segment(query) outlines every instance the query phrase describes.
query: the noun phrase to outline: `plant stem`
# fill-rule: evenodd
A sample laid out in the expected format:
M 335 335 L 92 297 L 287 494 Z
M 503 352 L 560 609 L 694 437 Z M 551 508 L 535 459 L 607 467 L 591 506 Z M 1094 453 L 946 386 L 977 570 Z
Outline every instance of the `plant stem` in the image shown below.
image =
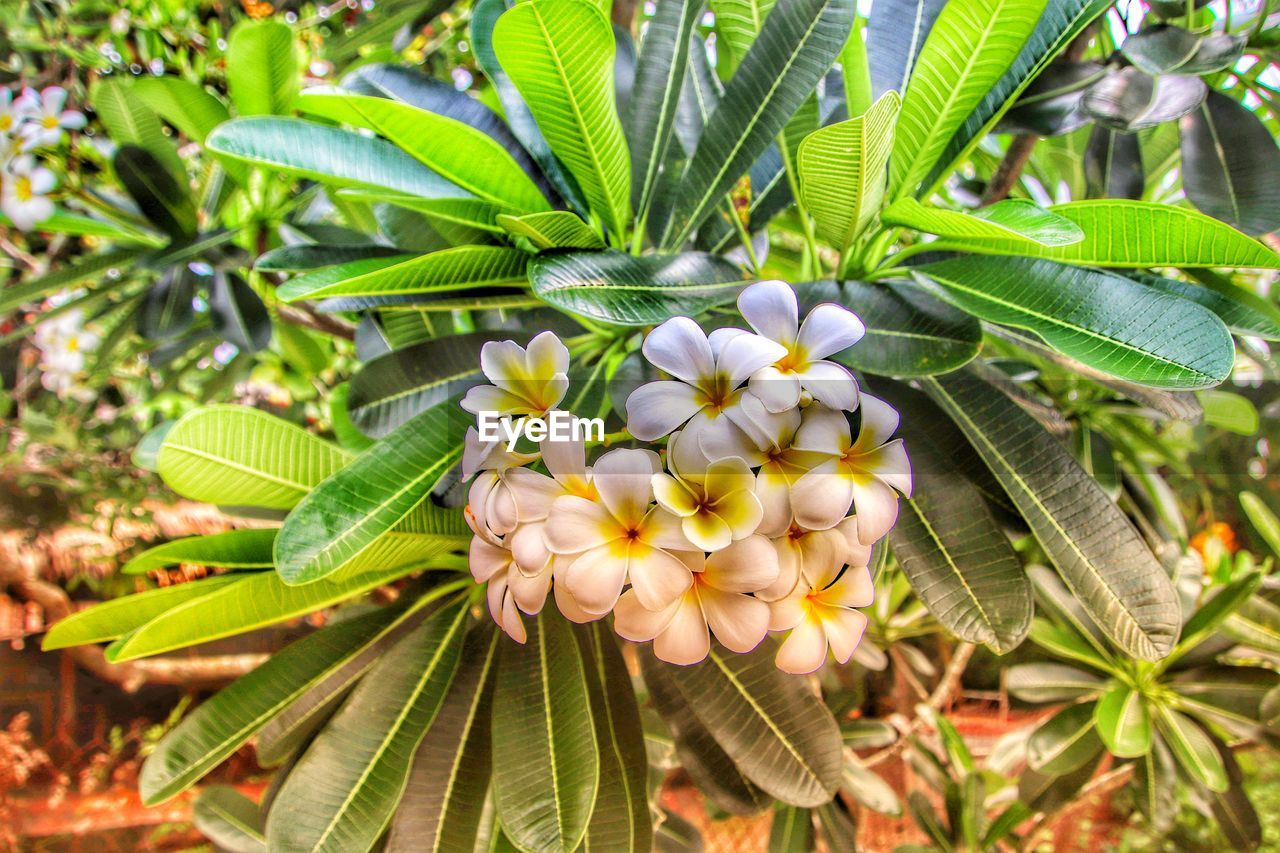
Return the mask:
M 1031 156 L 1038 139 L 1035 134 L 1018 134 L 1012 140 L 1004 157 L 984 192 L 980 206 L 985 207 L 1005 199 L 1017 183 Z

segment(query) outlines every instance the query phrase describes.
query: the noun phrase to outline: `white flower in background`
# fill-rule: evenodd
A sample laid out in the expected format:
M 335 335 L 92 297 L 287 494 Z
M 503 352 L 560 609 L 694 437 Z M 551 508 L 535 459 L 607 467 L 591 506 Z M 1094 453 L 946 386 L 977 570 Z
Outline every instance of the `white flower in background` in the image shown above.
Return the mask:
M 832 582 L 833 574 L 818 578 L 816 584 L 801 583 L 793 594 L 770 605 L 770 631 L 790 631 L 781 645 L 775 659 L 777 666 L 784 671 L 795 674 L 811 673 L 821 667 L 827 659 L 828 650 L 841 665 L 849 660 L 865 632 L 867 616 L 854 608 L 869 606 L 873 602 L 874 590 L 869 571 L 865 566 L 849 566 L 840 577 Z
M 849 423 L 843 412 L 824 408 L 807 417 L 796 434 L 795 447 L 829 455 L 829 459 L 802 476 L 791 488 L 791 501 L 796 522 L 806 529 L 825 529 L 833 527 L 848 515 L 851 505 L 857 509 L 859 538 L 863 544 L 872 544 L 888 532 L 898 518 L 898 491 L 910 498 L 912 485 L 910 465 L 902 439 L 889 441 L 899 422 L 898 413 L 886 403 L 864 393 L 860 400 L 861 424 L 856 441 L 851 440 Z
M 68 93 L 62 87 L 51 86 L 42 90 L 38 96 L 29 89 L 23 94 L 22 99 L 30 98 L 30 106 L 26 107 L 27 117 L 20 130 L 24 143 L 24 150 L 58 145 L 66 130 L 84 128 L 87 119 L 82 112 L 64 109 Z
M 668 467 L 671 474 L 657 473 L 651 478 L 655 498 L 661 507 L 681 519 L 682 531 L 692 544 L 704 551 L 717 551 L 756 532 L 763 514 L 760 501 L 755 494 L 755 477 L 746 461 L 736 456 L 730 456 L 690 470 L 678 464 L 679 445 L 690 439 L 685 432 L 672 435 L 668 445 Z
M 615 608 L 615 630 L 624 638 L 638 642 L 653 640 L 655 655 L 668 663 L 687 665 L 704 660 L 709 651 L 709 629 L 726 648 L 739 653 L 751 651 L 764 639 L 770 620 L 770 606 L 748 594 L 769 585 L 777 574 L 776 555 L 769 541 L 761 536 L 750 536 L 706 557 L 694 551 L 680 554 L 692 572 L 692 583 L 682 595 L 667 606 L 657 611 L 645 608 L 632 589 L 623 595 Z
M 84 354 L 96 350 L 100 343 L 99 337 L 83 328 L 83 313 L 78 309 L 71 309 L 37 325 L 32 339 L 40 352 L 39 368 L 41 372 L 41 383 L 48 390 L 63 394 L 75 387 L 77 377 L 84 368 L 85 361 Z
M 16 100 L 9 89 L 0 89 L 0 136 L 17 137 L 22 126 L 30 119 L 39 114 L 39 106 L 34 92 L 28 88 Z
M 53 202 L 45 196 L 54 188 L 56 182 L 52 172 L 38 165 L 32 155 L 21 155 L 11 160 L 0 175 L 0 208 L 18 230 L 27 231 L 52 215 L 54 211 Z
M 535 336 L 526 349 L 513 341 L 487 342 L 481 349 L 481 365 L 484 375 L 494 384 L 478 386 L 469 390 L 461 403 L 462 408 L 471 413 L 494 412 L 506 416 L 541 416 L 553 409 L 562 401 L 568 388 L 569 352 L 557 336 L 548 331 Z
M 593 483 L 599 494 L 598 502 L 573 495 L 555 499 L 545 529 L 545 541 L 552 554 L 576 556 L 562 576 L 574 601 L 590 614 L 603 614 L 612 609 L 628 580 L 645 607 L 656 610 L 665 607 L 682 594 L 692 582 L 689 568 L 670 552 L 695 550 L 681 531 L 679 520 L 661 507 L 653 506 L 652 476 L 660 470 L 659 456 L 651 451 L 618 449 L 605 453 L 592 467 Z
M 642 441 L 652 441 L 664 437 L 687 423 L 686 433 L 722 443 L 735 438 L 743 445 L 749 444 L 746 437 L 732 422 L 745 388 L 741 387 L 754 372 L 784 356 L 785 350 L 780 345 L 759 336 L 744 332 L 722 338 L 724 345 L 715 348 L 701 328 L 689 318 L 676 316 L 651 331 L 643 343 L 643 353 L 652 364 L 677 379 L 649 382 L 631 393 L 626 403 L 629 432 Z
M 865 334 L 865 327 L 859 318 L 846 308 L 830 303 L 817 305 L 800 324 L 798 317 L 798 303 L 794 289 L 780 281 L 765 281 L 747 287 L 737 299 L 740 312 L 755 332 L 785 347 L 785 353 L 775 361 L 752 374 L 749 387 L 769 411 L 780 412 L 793 408 L 800 402 L 802 389 L 809 392 L 815 400 L 834 409 L 853 410 L 858 403 L 858 389 L 853 377 L 844 366 L 823 359 L 856 344 Z

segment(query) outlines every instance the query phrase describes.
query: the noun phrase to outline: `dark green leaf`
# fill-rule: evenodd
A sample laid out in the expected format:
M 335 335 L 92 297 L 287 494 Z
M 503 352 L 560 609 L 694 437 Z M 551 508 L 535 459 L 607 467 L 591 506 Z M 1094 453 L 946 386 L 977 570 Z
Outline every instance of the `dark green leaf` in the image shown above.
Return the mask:
M 502 247 L 461 246 L 403 260 L 380 258 L 358 261 L 317 270 L 295 278 L 279 289 L 280 297 L 287 301 L 336 297 L 366 297 L 389 300 L 413 297 L 429 297 L 523 282 L 527 255 L 515 249 Z
M 1117 130 L 1134 131 L 1152 127 L 1187 115 L 1204 101 L 1207 90 L 1205 83 L 1197 77 L 1168 76 L 1153 78 L 1133 66 L 1108 75 L 1090 88 L 1081 100 L 1081 109 L 1098 123 Z
M 1236 850 L 1254 850 L 1263 843 L 1263 831 L 1259 817 L 1244 788 L 1244 777 L 1231 749 L 1214 738 L 1214 745 L 1218 752 L 1227 774 L 1229 786 L 1225 792 L 1213 792 L 1210 803 L 1213 813 L 1229 844 Z
M 502 215 L 497 216 L 497 223 L 510 233 L 528 238 L 538 250 L 564 248 L 594 250 L 604 249 L 605 245 L 599 233 L 584 222 L 575 214 L 568 211 L 551 211 L 520 216 Z
M 161 341 L 177 337 L 188 331 L 195 320 L 194 302 L 196 276 L 187 266 L 177 266 L 166 273 L 144 296 L 141 308 L 137 315 L 138 332 L 152 341 Z
M 182 538 L 153 547 L 130 559 L 120 571 L 124 574 L 144 574 L 157 568 L 182 564 L 194 564 L 209 567 L 240 569 L 271 568 L 271 552 L 276 530 L 272 528 L 231 530 L 223 533 Z
M 780 804 L 773 810 L 773 817 L 767 848 L 770 853 L 808 853 L 815 848 L 814 837 L 813 816 L 810 810 Z
M 218 785 L 202 789 L 192 809 L 192 820 L 198 830 L 217 845 L 218 849 L 236 853 L 263 853 L 267 850 L 262 815 L 258 805 L 230 786 Z
M 1093 128 L 1085 151 L 1084 168 L 1088 187 L 1087 198 L 1118 198 L 1139 199 L 1143 196 L 1145 185 L 1141 148 L 1138 135 L 1110 129 L 1102 125 L 1098 125 Z
M 149 150 L 134 145 L 126 144 L 119 147 L 113 160 L 113 170 L 148 221 L 175 239 L 184 239 L 194 235 L 197 227 L 197 216 L 195 206 L 187 190 Z
M 259 295 L 237 274 L 220 270 L 215 272 L 209 295 L 209 303 L 216 331 L 243 351 L 254 352 L 264 349 L 270 344 L 272 329 L 270 314 Z
M 1122 54 L 1134 65 L 1152 75 L 1172 73 L 1198 75 L 1226 69 L 1234 65 L 1242 55 L 1247 39 L 1245 35 L 1218 34 L 1202 36 L 1172 25 L 1158 24 L 1126 37 L 1120 49 Z
M 1181 713 L 1161 707 L 1158 718 L 1160 732 L 1181 768 L 1192 778 L 1214 792 L 1221 793 L 1228 791 L 1229 783 L 1226 767 L 1213 741 L 1200 725 Z
M 1032 663 L 1013 666 L 1006 671 L 1005 686 L 1011 695 L 1020 700 L 1034 703 L 1070 701 L 1097 693 L 1104 683 L 1099 676 L 1067 665 L 1054 663 Z
M 901 94 L 906 91 L 912 68 L 939 14 L 945 4 L 945 0 L 878 0 L 872 6 L 867 26 L 866 49 L 872 87 L 871 92 L 873 98 L 878 98 L 891 89 Z
M 1199 209 L 1248 234 L 1261 235 L 1280 229 L 1280 153 L 1272 133 L 1257 117 L 1233 98 L 1211 90 L 1204 102 L 1181 122 L 1182 184 L 1189 200 Z

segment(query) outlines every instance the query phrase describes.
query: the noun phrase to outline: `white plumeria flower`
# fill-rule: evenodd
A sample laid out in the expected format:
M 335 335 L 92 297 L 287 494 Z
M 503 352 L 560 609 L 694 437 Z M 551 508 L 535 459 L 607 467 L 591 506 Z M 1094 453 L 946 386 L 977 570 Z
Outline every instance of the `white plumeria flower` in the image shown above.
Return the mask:
M 754 372 L 785 355 L 783 347 L 762 337 L 741 331 L 725 340 L 724 345 L 713 350 L 713 344 L 697 323 L 686 317 L 675 317 L 649 332 L 641 349 L 651 363 L 677 379 L 651 382 L 636 389 L 627 400 L 628 431 L 639 440 L 653 441 L 668 435 L 687 423 L 686 433 L 721 442 L 736 437 L 745 446 L 748 440 L 733 423 L 741 398 L 746 391 L 742 386 Z
M 54 203 L 45 196 L 57 185 L 53 173 L 36 163 L 32 155 L 21 155 L 11 160 L 0 176 L 0 208 L 18 230 L 29 231 L 54 213 Z
M 473 576 L 478 583 L 487 583 L 487 602 L 491 617 L 501 630 L 517 642 L 526 643 L 527 635 L 510 581 L 521 576 L 515 569 L 510 551 L 487 541 L 478 535 L 472 539 L 469 555 L 469 566 Z
M 678 518 L 653 504 L 652 475 L 660 471 L 659 457 L 653 451 L 618 449 L 605 454 L 592 466 L 593 481 L 599 495 L 598 502 L 571 495 L 555 499 L 545 529 L 545 540 L 549 550 L 556 555 L 577 555 L 562 575 L 567 591 L 582 609 L 591 614 L 603 614 L 612 609 L 628 580 L 644 606 L 657 611 L 675 600 L 693 583 L 689 568 L 670 552 L 695 550 L 682 532 Z
M 569 352 L 556 335 L 548 331 L 535 336 L 526 349 L 512 341 L 493 341 L 485 343 L 481 351 L 482 372 L 494 384 L 478 386 L 469 390 L 461 403 L 462 408 L 470 413 L 493 412 L 503 416 L 541 416 L 553 409 L 563 400 L 568 388 Z
M 911 468 L 902 439 L 889 440 L 899 423 L 898 413 L 887 403 L 863 393 L 860 406 L 861 424 L 856 442 L 851 440 L 849 424 L 843 412 L 825 408 L 806 418 L 796 435 L 796 448 L 827 454 L 830 458 L 801 477 L 791 488 L 791 501 L 796 522 L 807 530 L 832 528 L 848 515 L 851 506 L 856 507 L 860 542 L 870 545 L 887 533 L 896 521 L 898 513 L 898 491 L 910 498 L 912 487 Z
M 823 359 L 856 344 L 865 334 L 865 326 L 855 314 L 844 307 L 831 303 L 819 304 L 799 323 L 797 298 L 793 289 L 782 281 L 763 281 L 748 287 L 738 297 L 738 306 L 743 316 L 757 333 L 783 346 L 786 352 L 771 364 L 756 371 L 750 378 L 749 388 L 764 404 L 769 411 L 780 412 L 794 408 L 800 402 L 802 389 L 816 400 L 834 409 L 853 410 L 858 403 L 858 389 L 853 377 L 844 366 Z
M 538 457 L 533 454 L 508 452 L 501 443 L 488 448 L 481 444 L 474 429 L 469 429 L 464 447 L 463 471 L 468 469 L 468 451 L 473 455 L 469 463 L 480 469 L 468 492 L 468 503 L 464 510 L 464 517 L 474 532 L 496 545 L 521 522 L 516 500 L 507 477 Z
M 14 99 L 12 91 L 4 89 L 0 91 L 0 136 L 17 137 L 22 126 L 29 120 L 40 114 L 39 105 L 33 90 L 27 89 L 18 98 Z
M 750 536 L 708 556 L 696 552 L 680 554 L 692 571 L 693 582 L 683 594 L 666 607 L 656 611 L 646 608 L 632 589 L 622 596 L 615 610 L 615 631 L 624 638 L 638 642 L 653 640 L 655 656 L 669 663 L 689 665 L 705 659 L 709 651 L 709 629 L 726 648 L 739 653 L 750 652 L 764 639 L 770 620 L 770 605 L 747 594 L 770 584 L 777 572 L 776 555 L 768 540 L 761 536 Z
M 512 496 L 519 525 L 511 534 L 510 543 L 519 570 L 528 577 L 541 576 L 550 584 L 553 555 L 546 546 L 544 530 L 553 502 L 559 497 L 574 496 L 596 501 L 599 497 L 586 464 L 585 444 L 581 441 L 562 442 L 542 441 L 541 446 L 543 462 L 552 476 L 547 476 L 527 468 L 515 468 L 507 471 L 505 479 Z
M 821 530 L 807 530 L 794 524 L 781 535 L 771 539 L 778 553 L 779 575 L 774 584 L 758 593 L 765 601 L 775 601 L 791 595 L 799 584 L 812 586 L 824 578 L 830 579 L 833 571 L 844 565 L 867 566 L 870 560 L 870 547 L 862 544 L 858 539 L 857 516 L 849 516 L 832 528 Z
M 101 342 L 97 335 L 83 328 L 83 313 L 78 309 L 72 309 L 37 325 L 33 337 L 40 354 L 41 383 L 45 388 L 63 395 L 75 387 L 78 374 L 84 369 L 85 361 L 84 353 L 96 350 Z
M 680 518 L 683 534 L 702 551 L 717 551 L 756 532 L 763 514 L 760 501 L 755 494 L 755 477 L 746 461 L 734 455 L 689 470 L 681 465 L 679 447 L 691 439 L 685 432 L 673 434 L 668 446 L 668 464 L 671 474 L 657 473 L 652 476 L 653 491 L 659 506 Z
M 65 130 L 84 128 L 87 118 L 79 111 L 63 109 L 67 98 L 67 92 L 62 87 L 50 86 L 41 91 L 38 97 L 29 90 L 23 94 L 23 98 L 30 98 L 33 109 L 28 108 L 27 117 L 20 130 L 24 143 L 24 150 L 57 145 L 61 140 Z
M 791 631 L 780 647 L 775 659 L 776 665 L 785 672 L 803 674 L 815 671 L 825 663 L 829 651 L 840 664 L 846 663 L 854 653 L 864 633 L 868 620 L 865 614 L 853 608 L 868 607 L 874 599 L 874 590 L 868 568 L 864 566 L 849 566 L 833 583 L 834 573 L 819 577 L 815 584 L 801 583 L 788 598 L 770 604 L 770 631 Z

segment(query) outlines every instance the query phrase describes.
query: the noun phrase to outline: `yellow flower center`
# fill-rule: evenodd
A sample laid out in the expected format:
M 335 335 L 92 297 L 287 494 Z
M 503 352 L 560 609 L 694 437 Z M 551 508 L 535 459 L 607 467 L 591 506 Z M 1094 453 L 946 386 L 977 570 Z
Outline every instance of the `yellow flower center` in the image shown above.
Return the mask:
M 28 201 L 32 199 L 34 195 L 32 189 L 31 180 L 25 176 L 18 176 L 16 179 L 16 188 L 15 193 L 20 201 Z
M 775 368 L 784 373 L 795 372 L 804 367 L 808 362 L 808 357 L 804 350 L 798 344 L 794 344 L 782 358 L 775 363 Z
M 11 115 L 7 114 L 0 114 L 0 132 L 4 132 L 10 130 L 13 125 L 13 119 Z
M 78 351 L 79 348 L 78 337 L 74 336 L 68 338 L 66 344 L 66 349 L 70 352 Z
M 42 126 L 48 129 L 52 129 L 59 126 L 59 118 L 56 116 L 49 115 L 51 116 L 45 116 L 41 121 Z

